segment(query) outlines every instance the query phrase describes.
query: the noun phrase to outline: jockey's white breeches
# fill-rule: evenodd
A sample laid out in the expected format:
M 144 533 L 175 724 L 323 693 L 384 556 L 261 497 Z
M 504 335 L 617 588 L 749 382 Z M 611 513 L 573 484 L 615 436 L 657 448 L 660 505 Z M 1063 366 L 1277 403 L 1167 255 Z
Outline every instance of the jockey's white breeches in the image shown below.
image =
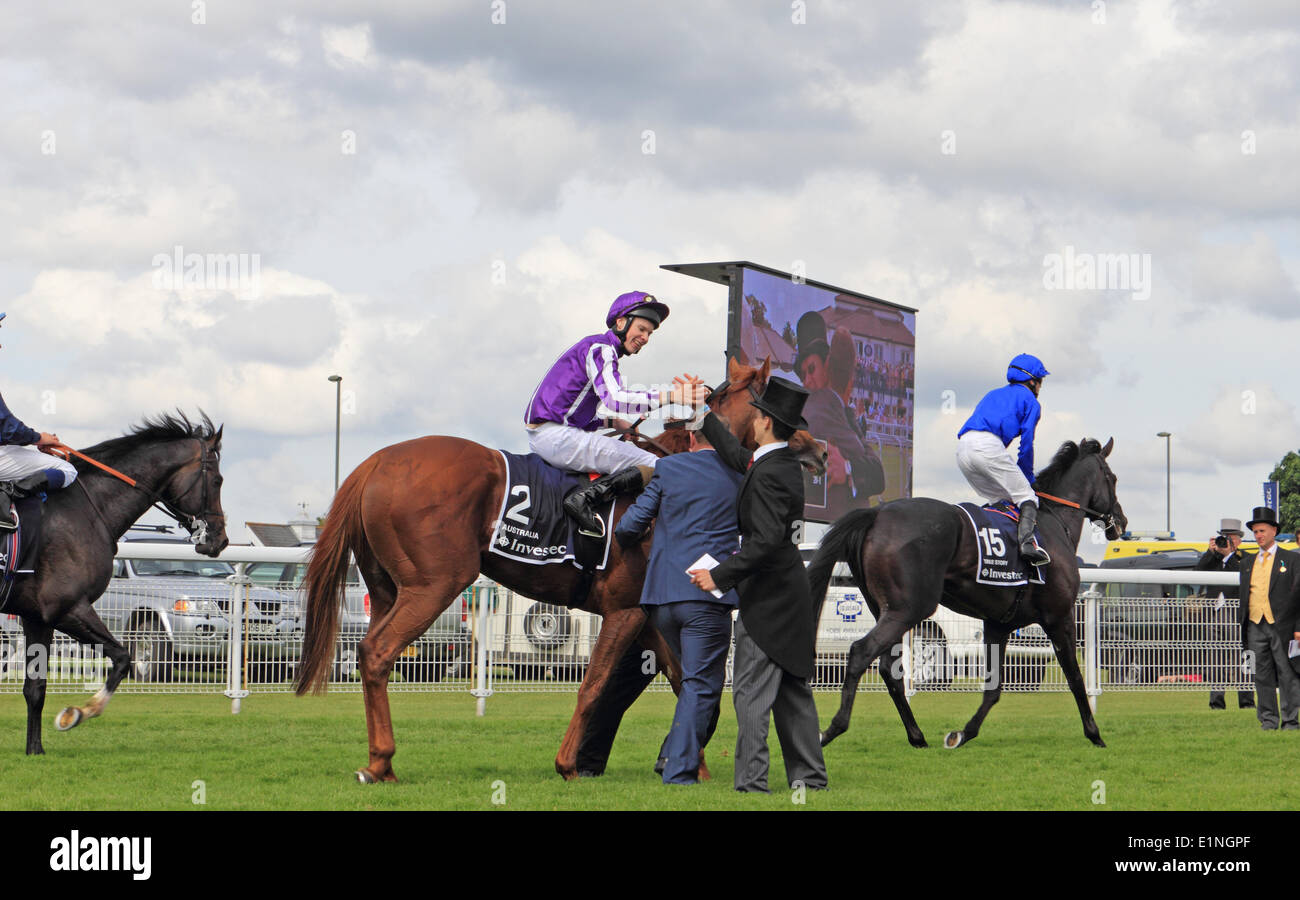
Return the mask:
M 608 436 L 554 423 L 547 422 L 528 429 L 530 450 L 552 465 L 573 471 L 612 474 L 634 466 L 654 467 L 659 457 L 628 442 L 615 439 Z
M 0 481 L 14 481 L 50 468 L 57 469 L 64 473 L 65 486 L 70 485 L 75 479 L 77 475 L 76 469 L 69 462 L 38 450 L 35 445 L 0 445 Z
M 1037 499 L 1028 481 L 1009 451 L 995 434 L 981 431 L 970 431 L 958 438 L 957 461 L 959 468 L 977 494 L 988 502 L 1009 499 L 1017 506 L 1027 501 L 1037 504 Z

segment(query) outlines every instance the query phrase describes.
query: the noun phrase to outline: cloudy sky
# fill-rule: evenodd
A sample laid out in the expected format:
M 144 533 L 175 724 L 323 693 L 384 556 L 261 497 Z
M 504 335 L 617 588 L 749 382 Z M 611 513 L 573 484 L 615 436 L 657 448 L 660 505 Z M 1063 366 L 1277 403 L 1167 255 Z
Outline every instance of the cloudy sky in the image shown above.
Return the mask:
M 665 263 L 747 259 L 917 308 L 916 494 L 958 500 L 971 495 L 954 464 L 955 432 L 983 392 L 998 385 L 1011 355 L 1032 351 L 1048 364 L 1039 457 L 1066 439 L 1115 437 L 1112 461 L 1132 528 L 1165 527 L 1165 443 L 1155 432 L 1172 431 L 1173 526 L 1180 535 L 1208 537 L 1224 514 L 1246 518 L 1273 463 L 1300 444 L 1300 368 L 1290 362 L 1300 342 L 1300 26 L 1290 0 L 1153 2 L 569 2 L 409 0 L 70 4 L 54 1 L 11 8 L 0 36 L 0 257 L 0 390 L 20 418 L 81 447 L 115 435 L 149 412 L 203 409 L 226 426 L 224 502 L 238 542 L 244 523 L 324 513 L 332 491 L 335 391 L 326 376 L 344 376 L 343 473 L 386 443 L 443 432 L 522 452 L 522 408 L 553 357 L 601 322 L 615 294 L 648 289 L 673 306 L 672 318 L 625 373 L 647 383 L 687 370 L 716 380 L 725 338 L 725 289 L 659 269 Z M 242 257 L 250 276 L 188 283 L 165 262 L 178 253 Z M 1054 258 L 1079 266 L 1120 253 L 1138 262 L 1125 277 L 1050 279 Z

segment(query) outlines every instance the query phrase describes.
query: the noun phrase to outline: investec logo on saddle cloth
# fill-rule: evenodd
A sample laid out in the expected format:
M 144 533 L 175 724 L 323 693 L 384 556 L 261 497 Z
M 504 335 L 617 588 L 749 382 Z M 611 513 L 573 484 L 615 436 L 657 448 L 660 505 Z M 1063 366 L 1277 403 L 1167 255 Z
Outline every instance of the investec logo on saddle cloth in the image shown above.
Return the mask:
M 575 555 L 576 524 L 563 510 L 563 498 L 571 490 L 587 482 L 586 476 L 560 470 L 546 463 L 534 454 L 518 455 L 499 450 L 506 464 L 508 475 L 506 488 L 489 549 L 492 553 L 525 563 L 540 565 L 572 561 L 575 566 L 581 567 Z M 606 535 L 596 568 L 604 569 L 608 559 L 609 541 L 613 531 L 613 502 L 599 513 L 606 525 Z
M 959 503 L 958 507 L 965 513 L 972 526 L 978 548 L 978 556 L 975 580 L 982 585 L 1019 586 L 1029 584 L 1044 584 L 1045 580 L 1039 567 L 1025 565 L 1020 555 L 1017 537 L 1018 523 L 1018 512 L 1008 505 L 998 504 L 982 507 L 969 503 Z

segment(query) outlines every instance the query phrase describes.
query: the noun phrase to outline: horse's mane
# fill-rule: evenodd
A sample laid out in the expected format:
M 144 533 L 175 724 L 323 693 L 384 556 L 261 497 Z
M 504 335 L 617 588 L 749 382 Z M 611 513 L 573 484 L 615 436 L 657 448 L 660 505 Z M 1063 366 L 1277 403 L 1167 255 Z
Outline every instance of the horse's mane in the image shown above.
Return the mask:
M 1048 465 L 1037 474 L 1034 487 L 1041 491 L 1051 492 L 1057 488 L 1060 480 L 1069 469 L 1083 456 L 1100 452 L 1102 446 L 1095 439 L 1085 438 L 1077 444 L 1071 441 L 1064 442 Z
M 192 422 L 183 411 L 177 410 L 176 414 L 164 413 L 151 417 L 147 417 L 139 424 L 132 426 L 128 434 L 102 442 L 84 450 L 85 454 L 99 461 L 109 465 L 145 445 L 192 438 L 208 441 L 215 437 L 218 431 L 207 414 L 200 410 L 201 422 Z M 71 460 L 79 472 L 93 468 L 87 463 L 75 457 Z M 219 445 L 212 449 L 220 450 Z

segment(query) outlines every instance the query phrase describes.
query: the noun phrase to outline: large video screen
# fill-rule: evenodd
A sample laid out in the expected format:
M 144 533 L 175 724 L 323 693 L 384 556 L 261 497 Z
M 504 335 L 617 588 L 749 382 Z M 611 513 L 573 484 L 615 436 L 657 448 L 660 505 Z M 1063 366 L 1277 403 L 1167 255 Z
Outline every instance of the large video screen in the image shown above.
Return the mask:
M 914 398 L 915 314 L 878 301 L 831 290 L 745 267 L 741 281 L 739 309 L 732 312 L 739 326 L 732 348 L 744 365 L 761 365 L 765 358 L 771 359 L 772 373 L 803 385 L 810 393 L 804 413 L 812 435 L 826 445 L 829 459 L 825 477 L 806 476 L 805 521 L 831 523 L 849 511 L 911 495 Z

